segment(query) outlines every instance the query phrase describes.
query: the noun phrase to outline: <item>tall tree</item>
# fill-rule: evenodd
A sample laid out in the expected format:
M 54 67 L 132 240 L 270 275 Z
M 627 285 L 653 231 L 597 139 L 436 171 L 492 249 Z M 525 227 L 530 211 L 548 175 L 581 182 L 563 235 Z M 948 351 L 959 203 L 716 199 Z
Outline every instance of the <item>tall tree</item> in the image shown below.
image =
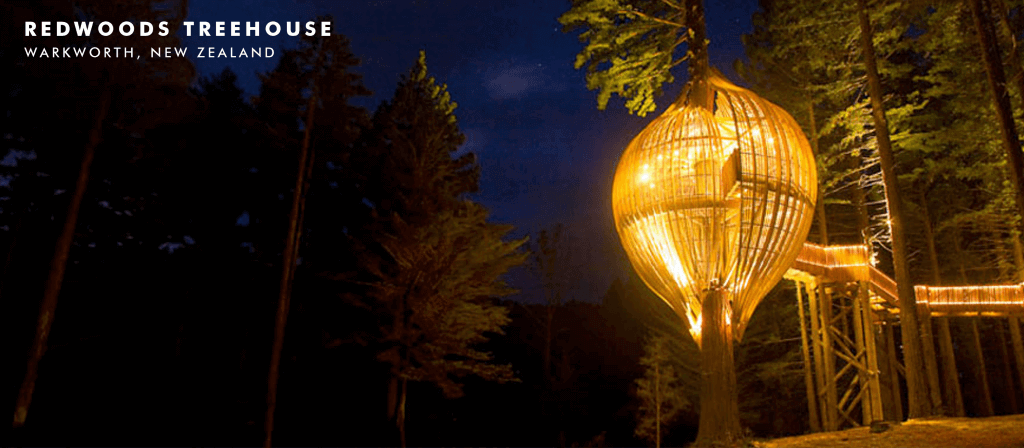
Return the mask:
M 638 437 L 654 443 L 656 448 L 660 448 L 663 436 L 668 430 L 667 425 L 671 424 L 682 410 L 690 405 L 682 389 L 682 385 L 672 361 L 668 340 L 670 336 L 658 335 L 648 339 L 644 346 L 644 356 L 639 360 L 644 369 L 644 376 L 636 380 L 637 388 L 637 396 L 640 401 L 639 413 L 635 433 Z
M 367 175 L 363 186 L 365 199 L 371 208 L 369 222 L 355 234 L 363 247 L 358 251 L 369 303 L 379 316 L 381 348 L 378 358 L 392 368 L 388 391 L 388 415 L 394 419 L 402 447 L 406 445 L 405 412 L 409 382 L 428 382 L 437 385 L 448 398 L 463 394 L 459 377 L 473 375 L 497 382 L 514 381 L 510 365 L 493 365 L 491 355 L 476 348 L 491 333 L 501 334 L 501 327 L 508 322 L 507 309 L 492 302 L 492 298 L 513 292 L 500 277 L 510 268 L 523 262 L 528 254 L 519 250 L 526 240 L 504 241 L 511 227 L 487 223 L 485 208 L 466 199 L 466 194 L 477 189 L 479 169 L 472 154 L 457 155 L 464 138 L 458 128 L 448 89 L 429 76 L 423 51 L 409 73 L 403 77 L 392 100 L 381 105 L 373 117 L 374 128 L 361 163 L 355 161 L 351 168 L 361 167 Z
M 330 36 L 303 36 L 298 49 L 285 51 L 276 70 L 264 77 L 261 98 L 257 103 L 271 117 L 279 117 L 285 126 L 278 137 L 288 142 L 289 119 L 294 124 L 301 115 L 301 140 L 282 259 L 281 274 L 268 379 L 267 405 L 264 428 L 265 432 L 264 447 L 271 448 L 280 364 L 284 343 L 284 336 L 291 299 L 292 284 L 294 280 L 308 187 L 312 174 L 316 152 L 313 143 L 315 133 L 324 133 L 316 120 L 317 110 L 325 109 L 336 114 L 340 112 L 343 120 L 334 126 L 345 129 L 347 124 L 360 116 L 362 112 L 347 103 L 352 97 L 370 94 L 361 83 L 359 76 L 352 73 L 350 69 L 360 62 L 350 52 L 347 39 L 338 33 Z M 317 18 L 317 22 L 332 21 L 330 16 Z M 345 141 L 333 143 L 345 145 Z M 303 94 L 305 101 L 299 101 Z
M 84 146 L 75 184 L 54 249 L 40 307 L 34 336 L 14 411 L 13 427 L 22 427 L 25 423 L 35 387 L 40 362 L 45 352 L 52 325 L 85 192 L 89 185 L 91 169 L 98 148 L 104 140 L 104 130 L 116 120 L 118 127 L 138 132 L 151 127 L 161 121 L 175 119 L 166 112 L 175 110 L 167 106 L 175 101 L 174 93 L 181 93 L 192 79 L 194 72 L 190 62 L 183 58 L 151 59 L 143 48 L 177 46 L 177 35 L 160 36 L 155 33 L 146 37 L 126 37 L 115 34 L 110 38 L 104 37 L 103 46 L 119 46 L 123 49 L 132 48 L 139 58 L 129 58 L 84 62 L 71 71 L 65 67 L 43 76 L 52 76 L 59 87 L 53 90 L 78 92 L 84 96 L 96 98 L 94 111 Z M 168 20 L 170 29 L 177 29 L 187 14 L 187 1 L 169 4 L 147 1 L 122 1 L 110 2 L 85 1 L 76 3 L 70 2 L 46 13 L 71 21 L 90 20 L 97 17 L 115 17 L 121 20 L 156 23 Z M 79 38 L 77 44 L 91 44 L 94 37 Z
M 1010 95 L 1007 89 L 1001 54 L 992 21 L 992 12 L 988 0 L 968 0 L 970 7 L 980 50 L 983 56 L 993 103 L 997 116 L 1005 155 L 1007 162 L 1008 177 L 1013 188 L 1017 212 L 1024 216 L 1024 155 L 1021 151 L 1021 144 L 1010 103 Z M 1017 228 L 1019 234 L 1024 235 L 1024 219 L 1020 219 Z
M 908 247 L 905 232 L 904 206 L 900 192 L 883 100 L 883 94 L 876 61 L 872 39 L 873 30 L 868 15 L 866 0 L 858 0 L 858 16 L 860 25 L 862 53 L 865 62 L 874 126 L 890 218 L 894 267 L 898 290 L 902 338 L 908 390 L 909 412 L 910 419 L 932 415 L 929 394 L 929 385 L 926 380 L 915 298 L 908 260 Z
M 626 108 L 641 115 L 656 109 L 653 96 L 659 92 L 663 83 L 672 81 L 671 69 L 683 61 L 688 61 L 689 103 L 712 110 L 714 102 L 708 78 L 710 74 L 703 0 L 688 0 L 682 3 L 667 0 L 622 2 L 611 0 L 580 0 L 558 19 L 568 31 L 578 28 L 586 28 L 579 38 L 587 44 L 576 60 L 576 68 L 587 67 L 589 88 L 601 88 L 598 98 L 598 107 L 604 107 L 612 92 L 627 98 Z M 728 314 L 731 307 L 721 290 L 712 289 L 702 298 L 700 419 L 697 440 L 699 445 L 730 444 L 742 438 L 740 422 L 733 347 L 734 339 Z M 682 58 L 674 58 L 675 49 L 685 41 L 689 50 Z

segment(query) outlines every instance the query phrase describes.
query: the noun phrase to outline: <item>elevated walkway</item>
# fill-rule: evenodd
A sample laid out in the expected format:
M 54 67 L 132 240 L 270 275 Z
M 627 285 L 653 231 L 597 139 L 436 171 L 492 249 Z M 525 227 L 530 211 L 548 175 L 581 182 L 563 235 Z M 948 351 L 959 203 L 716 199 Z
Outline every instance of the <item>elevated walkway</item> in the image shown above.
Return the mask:
M 903 420 L 899 377 L 906 372 L 899 360 L 894 328 L 899 325 L 899 301 L 896 282 L 874 266 L 870 248 L 865 245 L 823 246 L 806 242 L 796 260 L 784 276 L 796 283 L 809 418 L 812 431 L 832 431 L 851 426 L 867 425 L 876 420 Z M 945 317 L 969 318 L 990 317 L 1009 319 L 1013 347 L 1018 359 L 1020 380 L 1024 384 L 1024 345 L 1021 341 L 1018 319 L 1024 315 L 1024 283 L 1011 285 L 933 286 L 915 285 L 915 298 L 930 389 L 937 389 L 931 398 L 935 407 L 950 407 L 941 403 L 958 403 L 962 413 L 962 401 L 958 386 L 946 384 L 940 396 L 938 390 L 938 361 L 934 343 L 936 335 L 942 348 L 942 366 L 947 369 L 942 376 L 958 383 L 952 342 Z M 978 358 L 971 361 L 985 366 L 975 319 L 970 319 Z M 932 318 L 939 318 L 941 331 L 937 334 L 932 333 Z M 954 387 L 952 396 L 943 398 Z
M 850 245 L 822 246 L 807 242 L 803 247 L 792 267 L 786 274 L 786 278 L 805 281 L 814 276 L 817 283 L 866 282 L 871 295 L 871 302 L 873 310 L 899 314 L 897 283 L 872 264 L 869 248 L 865 245 Z M 1024 317 L 1024 283 L 1009 285 L 940 286 L 914 285 L 917 306 L 925 307 L 932 316 L 950 317 L 954 316 L 973 317 L 980 316 L 1003 317 L 1011 316 Z

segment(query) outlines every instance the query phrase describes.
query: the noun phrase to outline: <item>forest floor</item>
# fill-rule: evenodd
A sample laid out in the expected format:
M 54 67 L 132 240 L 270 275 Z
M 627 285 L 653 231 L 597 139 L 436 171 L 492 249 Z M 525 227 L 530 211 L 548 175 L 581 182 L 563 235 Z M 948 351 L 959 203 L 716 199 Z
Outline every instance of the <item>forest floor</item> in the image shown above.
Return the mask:
M 836 432 L 820 433 L 755 442 L 755 446 L 762 448 L 800 448 L 823 447 L 852 448 L 1024 448 L 1024 414 L 982 418 L 936 418 L 916 419 L 893 425 L 884 432 L 872 433 L 870 427 L 861 427 Z

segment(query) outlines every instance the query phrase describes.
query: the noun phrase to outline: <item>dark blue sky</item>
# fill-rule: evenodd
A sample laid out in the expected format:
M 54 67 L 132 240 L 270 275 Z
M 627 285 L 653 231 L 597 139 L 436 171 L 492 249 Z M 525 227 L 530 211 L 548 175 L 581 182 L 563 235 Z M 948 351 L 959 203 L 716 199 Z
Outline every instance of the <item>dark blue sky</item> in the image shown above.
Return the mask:
M 574 35 L 563 34 L 556 18 L 569 7 L 569 1 L 535 0 L 482 2 L 478 0 L 384 0 L 362 1 L 276 0 L 265 1 L 197 0 L 190 2 L 189 21 L 307 21 L 319 14 L 332 14 L 336 20 L 334 31 L 349 37 L 352 51 L 363 62 L 357 70 L 374 96 L 357 102 L 371 110 L 391 96 L 400 76 L 411 67 L 420 49 L 425 50 L 430 73 L 446 85 L 459 106 L 455 113 L 468 140 L 464 149 L 476 153 L 482 167 L 482 187 L 476 198 L 492 211 L 492 221 L 515 224 L 517 237 L 563 222 L 577 279 L 571 299 L 599 301 L 614 276 L 622 276 L 626 265 L 611 218 L 611 179 L 621 151 L 654 114 L 644 119 L 629 115 L 614 97 L 606 111 L 596 110 L 596 92 L 587 91 L 582 74 L 571 66 L 581 46 Z M 757 0 L 705 0 L 711 62 L 732 78 L 731 61 L 744 56 L 740 36 L 750 31 Z M 259 88 L 256 73 L 273 69 L 278 59 L 193 59 L 201 75 L 215 74 L 228 65 L 238 74 L 243 88 L 253 96 Z M 183 38 L 192 56 L 196 47 L 290 47 L 298 37 L 192 37 Z M 522 273 L 513 280 L 528 300 L 540 294 Z M 659 111 L 674 98 L 678 85 L 659 100 Z

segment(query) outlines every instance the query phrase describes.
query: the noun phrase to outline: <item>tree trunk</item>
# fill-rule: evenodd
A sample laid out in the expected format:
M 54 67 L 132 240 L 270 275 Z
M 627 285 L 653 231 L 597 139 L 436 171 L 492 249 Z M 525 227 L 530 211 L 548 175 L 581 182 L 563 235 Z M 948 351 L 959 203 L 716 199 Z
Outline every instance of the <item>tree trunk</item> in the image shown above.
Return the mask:
M 817 190 L 816 217 L 820 241 L 821 245 L 825 246 L 829 245 L 829 239 L 827 223 L 827 219 L 824 202 L 824 194 L 820 182 L 817 186 Z M 814 156 L 819 155 L 819 141 L 818 137 L 813 102 L 808 99 L 808 110 L 810 130 L 810 141 Z
M 910 275 L 907 254 L 907 241 L 904 231 L 903 203 L 901 198 L 884 108 L 880 80 L 877 70 L 872 37 L 872 30 L 867 11 L 866 0 L 858 0 L 858 13 L 861 31 L 861 43 L 866 70 L 875 131 L 890 219 L 894 268 L 899 300 L 902 339 L 904 351 L 904 361 L 908 391 L 909 419 L 931 415 L 931 409 L 928 383 L 926 378 L 912 281 Z
M 725 291 L 717 288 L 708 289 L 702 304 L 701 344 L 701 377 L 699 426 L 696 445 L 703 446 L 729 445 L 741 439 L 742 435 L 739 419 L 738 400 L 733 354 L 733 342 L 732 327 L 727 321 L 732 311 Z
M 871 248 L 872 244 L 872 238 L 869 234 L 870 222 L 870 218 L 867 207 L 864 189 L 860 184 L 859 176 L 856 183 L 851 191 L 851 200 L 857 212 L 857 228 L 863 243 L 867 245 Z M 862 156 L 855 160 L 859 166 L 853 168 L 859 168 L 863 164 L 865 157 Z M 858 169 L 858 172 L 862 171 Z
M 890 392 L 893 402 L 893 416 L 895 421 L 900 422 L 904 418 L 902 397 L 899 378 L 899 363 L 897 358 L 893 324 L 885 324 L 884 333 L 886 340 L 886 352 L 889 368 L 888 375 L 890 379 Z
M 990 22 L 991 13 L 986 0 L 968 0 L 972 14 L 980 49 L 985 63 L 988 81 L 1000 129 L 1010 182 L 1014 188 L 1016 207 L 1020 216 L 1024 216 L 1024 155 L 1021 151 L 1021 144 L 1017 133 L 1003 69 L 1003 65 L 996 38 Z M 1017 228 L 1019 235 L 1024 235 L 1024 220 L 1019 220 Z
M 1010 317 L 1008 320 L 1008 324 L 1010 329 L 1011 341 L 1015 358 L 1018 378 L 1023 393 L 1024 391 L 1024 343 L 1022 339 L 1020 327 L 1020 320 L 1016 317 Z
M 688 89 L 684 89 L 684 92 L 689 92 L 687 98 L 688 103 L 712 112 L 714 108 L 714 96 L 709 82 L 710 68 L 707 49 L 706 26 L 704 14 L 703 0 L 687 0 L 688 12 L 686 16 L 690 37 L 688 41 L 688 51 L 690 55 L 687 61 L 689 80 Z
M 298 261 L 304 224 L 304 219 L 308 195 L 310 189 L 316 153 L 316 147 L 309 147 L 309 156 L 305 170 L 305 175 L 298 214 L 297 227 L 294 237 L 292 254 L 290 258 L 292 267 L 288 281 L 288 290 L 292 291 L 294 283 L 294 279 Z
M 398 428 L 400 440 L 400 446 L 403 448 L 407 447 L 405 427 L 407 393 L 407 385 L 408 381 L 407 378 L 401 378 L 401 385 L 400 396 L 398 405 L 396 423 Z
M 959 375 L 956 363 L 956 357 L 951 334 L 949 318 L 945 317 L 939 317 L 935 319 L 938 329 L 939 349 L 942 367 L 942 388 L 944 399 L 945 413 L 952 416 L 961 417 L 965 415 L 964 405 L 959 380 Z M 927 199 L 923 194 L 921 199 L 923 227 L 932 274 L 932 281 L 937 286 L 942 286 L 940 268 L 930 214 L 927 204 Z
M 981 389 L 981 407 L 980 412 L 981 416 L 985 417 L 994 415 L 994 407 L 991 394 L 984 357 L 983 348 L 977 323 L 977 318 L 970 318 L 973 341 L 973 347 L 976 357 L 976 371 L 978 383 Z
M 1013 30 L 1008 21 L 1008 13 L 1004 0 L 991 0 L 991 5 L 992 11 L 998 18 L 1002 30 L 1010 42 L 1010 51 L 1007 52 L 1009 58 L 1010 76 L 1015 83 L 1017 89 L 1022 101 L 1024 101 L 1024 69 L 1024 64 L 1021 60 L 1018 52 L 1019 43 Z
M 1011 414 L 1018 414 L 1019 411 L 1012 370 L 1012 364 L 1007 347 L 1007 341 L 1002 328 L 1002 318 L 997 321 L 997 329 L 998 340 L 1002 358 L 1003 364 L 1004 381 L 1006 385 L 1005 392 L 1008 397 L 1009 405 L 1009 410 Z
M 922 308 L 919 316 L 921 328 L 922 352 L 926 369 L 928 383 L 932 407 L 932 415 L 944 415 L 944 406 L 939 379 L 939 372 L 932 328 L 932 319 L 927 308 Z M 924 223 L 925 236 L 928 241 L 929 249 L 934 257 L 934 240 L 931 226 L 929 210 L 927 204 L 927 197 L 923 191 L 920 195 L 920 205 L 922 209 L 922 219 Z M 939 271 L 937 259 L 931 261 L 933 277 L 937 283 L 939 279 Z
M 956 363 L 956 358 L 955 351 L 952 340 L 949 317 L 941 317 L 936 319 L 939 330 L 940 350 L 943 361 L 943 378 L 944 392 L 946 396 L 945 401 L 949 415 L 957 417 L 961 417 L 965 416 L 964 404 L 959 379 L 959 375 Z
M 302 145 L 300 150 L 297 174 L 289 217 L 289 224 L 283 252 L 282 271 L 280 283 L 278 304 L 275 321 L 274 336 L 268 378 L 267 407 L 265 418 L 265 435 L 264 448 L 272 448 L 272 436 L 276 406 L 280 362 L 282 354 L 284 337 L 291 298 L 291 281 L 296 260 L 296 250 L 298 230 L 300 225 L 299 216 L 303 200 L 302 190 L 305 184 L 306 168 L 308 162 L 310 141 L 316 107 L 316 96 L 314 92 L 310 97 L 307 107 L 307 116 Z
M 71 247 L 74 237 L 79 212 L 89 181 L 90 173 L 96 150 L 102 139 L 103 126 L 109 111 L 111 100 L 110 87 L 103 85 L 95 120 L 86 143 L 77 179 L 62 229 L 56 244 L 39 312 L 35 334 L 29 354 L 24 378 L 18 393 L 12 427 L 18 428 L 24 425 L 31 402 L 38 373 L 39 364 L 45 352 Z

